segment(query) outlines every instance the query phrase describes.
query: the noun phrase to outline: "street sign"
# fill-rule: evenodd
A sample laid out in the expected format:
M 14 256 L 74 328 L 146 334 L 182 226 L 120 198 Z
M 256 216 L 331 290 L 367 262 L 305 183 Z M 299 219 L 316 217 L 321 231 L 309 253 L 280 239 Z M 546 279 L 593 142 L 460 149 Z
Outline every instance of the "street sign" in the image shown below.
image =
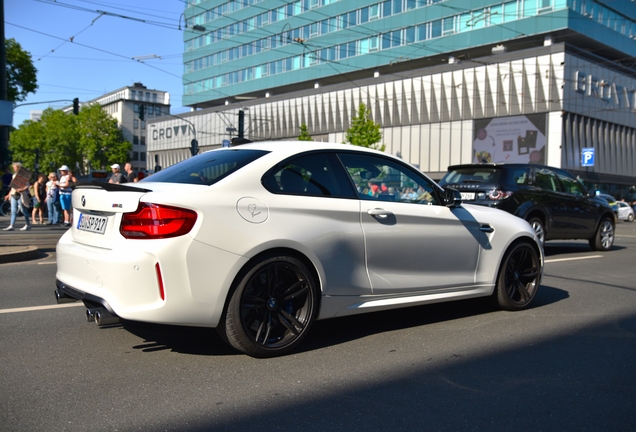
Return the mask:
M 581 151 L 581 166 L 586 167 L 594 166 L 595 160 L 595 149 L 593 148 L 583 148 Z

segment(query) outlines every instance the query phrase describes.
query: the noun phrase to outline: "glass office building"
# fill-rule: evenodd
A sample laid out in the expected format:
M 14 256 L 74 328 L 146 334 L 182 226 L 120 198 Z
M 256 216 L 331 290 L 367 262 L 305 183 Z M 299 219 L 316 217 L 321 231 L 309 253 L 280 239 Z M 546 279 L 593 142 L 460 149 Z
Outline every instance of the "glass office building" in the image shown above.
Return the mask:
M 189 156 L 190 141 L 195 137 L 203 150 L 220 146 L 236 132 L 238 110 L 245 112 L 245 136 L 253 140 L 296 138 L 303 123 L 315 140 L 341 142 L 361 102 L 368 106 L 373 119 L 381 125 L 386 151 L 399 156 L 438 179 L 450 164 L 477 162 L 538 162 L 569 169 L 594 187 L 630 200 L 636 198 L 636 3 L 628 1 L 596 0 L 514 0 L 510 1 L 466 0 L 303 0 L 286 2 L 279 0 L 208 1 L 191 0 L 185 10 L 183 104 L 195 110 L 178 118 L 162 119 L 150 124 L 149 151 L 165 166 Z

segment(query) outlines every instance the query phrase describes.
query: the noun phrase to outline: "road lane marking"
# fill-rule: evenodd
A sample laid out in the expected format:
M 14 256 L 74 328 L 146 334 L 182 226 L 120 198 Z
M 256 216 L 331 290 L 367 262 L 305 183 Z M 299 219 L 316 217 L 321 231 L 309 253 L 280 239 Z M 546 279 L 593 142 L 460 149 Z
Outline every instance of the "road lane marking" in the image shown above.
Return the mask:
M 545 263 L 550 263 L 566 261 L 582 260 L 587 259 L 603 258 L 603 255 L 595 255 L 593 256 L 578 257 L 570 258 L 563 258 L 559 259 L 545 260 Z
M 83 303 L 79 302 L 77 303 L 70 303 L 55 305 L 39 306 L 18 308 L 8 309 L 0 309 L 0 314 L 12 313 L 19 312 L 26 312 L 44 310 L 64 308 L 85 306 Z

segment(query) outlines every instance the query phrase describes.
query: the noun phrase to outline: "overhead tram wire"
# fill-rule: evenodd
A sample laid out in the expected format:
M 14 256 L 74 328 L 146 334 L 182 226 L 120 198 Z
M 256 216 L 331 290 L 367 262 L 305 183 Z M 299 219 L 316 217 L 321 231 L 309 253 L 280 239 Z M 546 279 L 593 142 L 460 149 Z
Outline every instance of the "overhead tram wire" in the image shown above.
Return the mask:
M 183 77 L 167 71 L 156 66 L 150 64 L 144 61 L 136 60 L 129 57 L 102 49 L 94 47 L 74 41 L 73 43 L 78 46 L 93 50 L 124 59 L 142 64 L 158 71 L 182 80 L 183 80 Z M 66 39 L 22 26 L 5 21 L 5 23 L 22 29 L 40 34 L 49 37 L 60 40 L 66 40 Z M 219 93 L 225 97 L 232 97 L 219 91 Z M 190 83 L 194 83 L 192 80 Z
M 67 43 L 73 43 L 75 37 L 76 37 L 85 31 L 89 28 L 92 27 L 96 20 L 103 16 L 103 14 L 100 14 L 97 18 L 93 19 L 89 25 L 74 35 L 69 38 L 70 39 L 64 41 L 56 47 L 37 59 L 37 61 L 39 61 L 46 57 L 50 54 L 54 52 L 61 47 Z

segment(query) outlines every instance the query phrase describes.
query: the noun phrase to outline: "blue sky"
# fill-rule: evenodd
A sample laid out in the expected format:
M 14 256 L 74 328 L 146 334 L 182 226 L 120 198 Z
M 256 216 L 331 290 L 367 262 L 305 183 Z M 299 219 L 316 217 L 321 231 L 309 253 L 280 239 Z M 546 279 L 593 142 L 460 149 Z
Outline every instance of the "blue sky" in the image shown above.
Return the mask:
M 81 101 L 87 101 L 136 82 L 142 82 L 147 88 L 170 92 L 171 110 L 172 114 L 190 111 L 182 106 L 182 74 L 183 32 L 178 30 L 179 24 L 184 25 L 182 15 L 186 0 L 5 0 L 5 38 L 15 38 L 26 51 L 30 52 L 34 65 L 38 69 L 37 78 L 39 87 L 35 94 L 30 94 L 25 103 L 77 98 Z M 25 120 L 29 119 L 31 110 L 42 110 L 48 107 L 60 108 L 72 102 L 60 102 L 21 106 L 14 110 L 13 126 L 17 127 Z

